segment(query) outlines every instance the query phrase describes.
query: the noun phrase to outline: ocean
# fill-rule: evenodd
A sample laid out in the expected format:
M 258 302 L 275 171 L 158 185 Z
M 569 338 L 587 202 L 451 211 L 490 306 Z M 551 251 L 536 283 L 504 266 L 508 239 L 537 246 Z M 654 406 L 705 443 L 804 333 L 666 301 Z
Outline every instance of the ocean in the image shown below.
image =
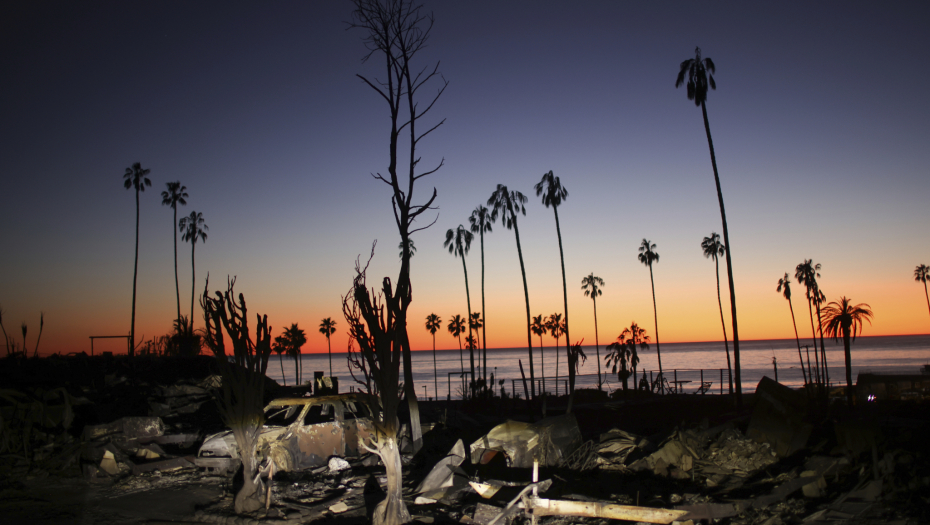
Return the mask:
M 666 343 L 661 345 L 663 370 L 668 381 L 679 380 L 682 393 L 696 392 L 702 382 L 712 382 L 708 393 L 717 394 L 728 391 L 727 361 L 722 342 Z M 851 347 L 853 382 L 860 372 L 917 374 L 923 365 L 930 363 L 930 335 L 857 337 Z M 796 340 L 792 339 L 741 341 L 740 348 L 743 392 L 752 392 L 762 377 L 778 378 L 779 382 L 794 388 L 802 387 L 803 379 Z M 470 371 L 469 351 L 436 350 L 436 376 L 434 381 L 433 350 L 412 352 L 413 373 L 418 395 L 436 399 L 461 399 L 465 384 L 461 378 L 461 370 Z M 516 387 L 518 394 L 523 395 L 519 364 L 521 360 L 528 380 L 529 372 L 527 348 L 505 348 L 487 350 L 488 373 L 495 376 L 495 390 L 500 388 L 499 380 L 504 380 L 503 388 L 510 396 Z M 534 367 L 538 393 L 542 388 L 543 369 L 547 392 L 564 394 L 567 387 L 567 366 L 564 344 L 557 353 L 554 346 L 547 346 L 542 350 L 534 346 Z M 604 367 L 605 346 L 584 345 L 583 350 L 587 357 L 576 380 L 576 388 L 596 388 L 598 368 L 596 356 L 600 352 L 602 381 L 610 391 L 623 387 L 616 375 Z M 825 339 L 830 385 L 845 385 L 845 364 L 842 340 Z M 268 376 L 280 383 L 295 384 L 295 359 L 272 354 L 268 366 Z M 350 373 L 346 352 L 332 354 L 332 374 L 339 377 L 340 391 L 345 392 L 357 386 Z M 329 375 L 329 354 L 302 354 L 303 382 L 312 381 L 314 370 Z M 659 368 L 654 342 L 647 352 L 639 352 L 638 378 L 643 373 L 655 375 Z M 804 345 L 811 345 L 810 338 L 801 340 L 802 353 L 806 366 L 807 354 Z M 811 347 L 810 362 L 814 366 L 815 356 Z M 476 351 L 476 368 L 482 364 Z M 557 358 L 559 381 L 555 382 Z M 729 343 L 732 360 L 732 342 Z

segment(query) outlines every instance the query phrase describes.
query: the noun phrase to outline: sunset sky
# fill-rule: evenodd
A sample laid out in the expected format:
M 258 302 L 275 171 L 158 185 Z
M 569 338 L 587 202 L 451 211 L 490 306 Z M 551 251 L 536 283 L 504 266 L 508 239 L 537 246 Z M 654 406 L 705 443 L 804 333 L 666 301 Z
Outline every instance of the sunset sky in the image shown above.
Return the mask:
M 532 190 L 543 174 L 552 169 L 570 193 L 559 210 L 565 253 L 572 338 L 594 344 L 593 302 L 580 291 L 581 278 L 592 272 L 607 282 L 597 303 L 599 338 L 603 346 L 634 320 L 654 335 L 649 272 L 635 257 L 642 238 L 656 242 L 661 261 L 654 268 L 661 342 L 707 341 L 721 338 L 713 262 L 702 256 L 700 240 L 722 228 L 701 112 L 674 83 L 680 62 L 694 56 L 695 45 L 715 61 L 717 87 L 706 103 L 729 221 L 741 339 L 793 338 L 789 307 L 776 289 L 778 279 L 808 257 L 822 265 L 820 285 L 831 302 L 843 295 L 871 305 L 876 317 L 864 335 L 930 333 L 930 317 L 922 286 L 912 278 L 916 264 L 930 264 L 930 31 L 930 4 L 923 2 L 433 2 L 424 5 L 436 15 L 431 39 L 416 63 L 426 68 L 438 61 L 449 86 L 424 123 L 447 122 L 420 144 L 424 167 L 446 160 L 440 172 L 416 184 L 421 199 L 437 188 L 436 225 L 415 235 L 409 334 L 415 349 L 432 348 L 422 320 L 433 311 L 444 320 L 437 347 L 458 348 L 445 326 L 449 316 L 467 313 L 462 264 L 442 247 L 446 230 L 460 224 L 501 183 L 530 197 L 519 223 L 532 315 L 562 312 L 562 287 L 554 217 Z M 175 313 L 172 213 L 159 196 L 167 182 L 179 180 L 191 195 L 178 217 L 201 211 L 209 228 L 207 242 L 196 246 L 196 290 L 225 288 L 226 276 L 235 276 L 252 312 L 267 314 L 275 335 L 295 321 L 308 333 L 307 353 L 327 350 L 318 326 L 324 316 L 338 320 L 332 350 L 345 351 L 348 339 L 340 301 L 351 285 L 355 260 L 378 242 L 368 282 L 398 275 L 398 239 L 388 187 L 370 177 L 388 166 L 388 106 L 356 76 L 383 77 L 379 60 L 363 63 L 362 31 L 345 29 L 353 8 L 350 2 L 32 2 L 6 2 L 0 9 L 0 149 L 0 303 L 5 331 L 21 343 L 20 324 L 28 323 L 27 348 L 34 349 L 41 311 L 46 319 L 39 354 L 90 351 L 89 336 L 129 333 L 135 229 L 135 194 L 123 188 L 123 172 L 135 161 L 150 169 L 153 186 L 141 195 L 136 342 L 169 333 Z M 513 233 L 497 223 L 485 242 L 488 346 L 515 347 L 526 344 L 523 290 Z M 191 309 L 191 247 L 178 242 L 181 313 Z M 467 260 L 473 310 L 480 310 L 480 247 L 476 240 Z M 810 333 L 802 287 L 794 283 L 794 306 L 802 336 Z M 97 350 L 125 350 L 113 342 L 95 345 Z M 726 307 L 726 269 L 721 261 L 722 290 Z

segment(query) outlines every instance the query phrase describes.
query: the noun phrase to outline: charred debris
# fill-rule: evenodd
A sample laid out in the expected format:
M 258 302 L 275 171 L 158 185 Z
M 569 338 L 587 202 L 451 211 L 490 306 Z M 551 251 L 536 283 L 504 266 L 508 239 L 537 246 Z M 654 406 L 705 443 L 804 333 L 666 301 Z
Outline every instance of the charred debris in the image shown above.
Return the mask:
M 747 411 L 737 413 L 729 396 L 646 396 L 629 400 L 588 402 L 580 391 L 572 414 L 564 414 L 564 400 L 547 400 L 549 417 L 529 418 L 529 408 L 517 399 L 491 406 L 480 402 L 421 402 L 423 447 L 413 455 L 407 414 L 401 414 L 403 494 L 414 523 L 606 523 L 615 520 L 644 523 L 725 523 L 763 525 L 798 523 L 930 523 L 930 411 L 921 399 L 873 403 L 847 408 L 841 397 L 832 405 L 814 401 L 765 377 L 751 396 Z M 312 386 L 284 388 L 267 379 L 264 400 L 267 422 L 258 446 L 258 481 L 264 506 L 247 514 L 235 514 L 232 501 L 243 480 L 235 458 L 207 454 L 207 444 L 221 442 L 225 429 L 215 399 L 221 381 L 214 358 L 77 357 L 8 361 L 0 369 L 4 386 L 0 393 L 0 478 L 4 502 L 33 498 L 37 487 L 54 479 L 92 488 L 101 499 L 132 493 L 142 501 L 160 491 L 212 484 L 216 491 L 189 507 L 175 522 L 232 523 L 302 523 L 335 520 L 344 523 L 367 523 L 376 504 L 384 499 L 385 470 L 377 456 L 366 451 L 371 412 L 378 403 L 358 393 L 310 397 Z

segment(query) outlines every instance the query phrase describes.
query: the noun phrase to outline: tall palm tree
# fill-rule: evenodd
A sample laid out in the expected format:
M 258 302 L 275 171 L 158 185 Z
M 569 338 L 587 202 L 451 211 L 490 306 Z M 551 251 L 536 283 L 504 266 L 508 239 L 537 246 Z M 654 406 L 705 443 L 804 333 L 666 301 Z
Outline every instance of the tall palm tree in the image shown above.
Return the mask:
M 284 383 L 284 386 L 287 386 L 286 379 L 283 368 L 283 361 L 282 354 L 286 352 L 287 348 L 282 344 L 276 339 L 272 346 L 272 351 L 278 354 L 279 358 L 279 363 L 281 370 L 282 375 L 282 379 Z
M 563 318 L 561 313 L 554 313 L 549 316 L 546 327 L 551 335 L 556 341 L 555 353 L 556 359 L 555 369 L 556 395 L 558 391 L 559 369 L 559 341 L 562 335 L 564 335 L 567 324 Z
M 558 212 L 558 208 L 568 196 L 567 189 L 561 185 L 559 177 L 555 176 L 551 169 L 549 172 L 543 175 L 539 183 L 534 186 L 537 197 L 542 196 L 542 202 L 546 208 L 551 206 L 554 212 L 559 247 L 563 286 L 563 297 L 564 319 L 565 327 L 564 331 L 567 341 L 570 341 L 568 322 L 567 285 L 564 258 L 564 254 L 561 236 Z M 556 364 L 556 379 L 558 376 L 558 364 Z M 556 354 L 558 360 L 558 348 Z
M 181 185 L 179 181 L 166 183 L 168 189 L 161 193 L 163 205 L 169 205 L 173 211 L 173 216 L 172 229 L 174 233 L 174 263 L 176 286 L 177 312 L 177 318 L 181 318 L 180 309 L 177 257 L 177 237 L 178 231 L 174 229 L 174 224 L 177 224 L 177 204 L 186 205 L 186 199 L 188 196 L 185 186 Z
M 723 235 L 723 241 L 726 247 L 725 258 L 727 266 L 728 281 L 730 296 L 734 350 L 733 354 L 734 360 L 737 406 L 742 407 L 741 371 L 740 360 L 736 301 L 731 256 L 732 246 L 728 234 L 728 228 L 723 197 L 716 162 L 714 148 L 707 115 L 706 106 L 708 88 L 716 90 L 716 85 L 712 74 L 715 73 L 715 65 L 710 58 L 702 58 L 699 46 L 695 51 L 695 58 L 686 60 L 681 63 L 675 86 L 680 87 L 687 80 L 687 97 L 701 107 L 714 175 L 722 223 Z M 657 353 L 659 343 L 657 334 Z M 709 70 L 711 75 L 706 74 Z
M 653 263 L 659 263 L 659 255 L 655 250 L 657 245 L 644 238 L 639 248 L 638 260 L 649 268 L 654 308 L 654 317 L 659 375 L 657 379 L 660 385 L 664 384 L 663 367 L 662 368 L 661 357 L 659 335 L 657 323 L 657 311 L 654 287 L 653 270 Z M 738 400 L 741 399 L 739 384 L 739 370 L 737 361 L 736 375 L 737 391 Z M 735 345 L 734 347 L 734 358 L 736 354 Z
M 544 359 L 544 348 L 542 336 L 548 332 L 548 318 L 544 318 L 541 314 L 532 318 L 531 328 L 532 332 L 538 336 L 540 340 L 540 346 L 541 354 L 540 358 L 541 364 L 541 370 L 542 392 L 546 393 L 545 382 Z
M 307 341 L 305 332 L 294 323 L 289 328 L 285 329 L 281 335 L 275 338 L 275 344 L 284 348 L 287 354 L 295 359 L 295 371 L 296 385 L 301 385 L 301 367 L 300 359 L 302 347 Z
M 474 333 L 476 340 L 479 340 L 478 333 L 479 329 L 483 329 L 483 320 L 481 316 L 481 312 L 472 312 L 468 320 L 469 325 L 469 329 Z M 479 341 L 475 344 L 480 345 L 475 348 L 479 348 L 481 343 Z M 478 374 L 483 376 L 481 371 L 479 370 Z M 479 368 L 481 367 L 479 358 Z
M 425 328 L 432 334 L 433 342 L 434 374 L 434 385 L 435 399 L 439 401 L 438 390 L 438 376 L 435 341 L 435 335 L 441 326 L 441 319 L 435 313 L 431 313 L 426 318 Z
M 822 322 L 826 325 L 825 329 L 828 337 L 832 337 L 835 342 L 842 333 L 844 344 L 845 367 L 847 388 L 846 389 L 848 406 L 852 406 L 854 401 L 851 371 L 851 361 L 850 344 L 861 331 L 864 321 L 870 322 L 873 315 L 869 305 L 864 303 L 852 306 L 849 299 L 843 296 L 838 303 L 833 301 L 824 307 L 821 313 Z
M 191 320 L 191 327 L 193 327 L 193 317 L 196 277 L 195 268 L 195 246 L 198 240 L 205 242 L 208 236 L 206 232 L 209 228 L 204 222 L 201 212 L 192 211 L 188 217 L 183 217 L 179 222 L 179 231 L 183 232 L 182 240 L 185 242 L 190 242 L 192 246 L 192 287 L 191 310 L 190 318 Z
M 472 310 L 470 304 L 470 293 L 468 284 L 467 267 L 465 263 L 465 257 L 470 249 L 470 245 L 473 239 L 473 234 L 461 224 L 455 230 L 449 229 L 446 233 L 446 238 L 444 242 L 444 247 L 448 248 L 449 253 L 457 257 L 461 258 L 464 272 L 467 303 L 469 320 Z M 474 348 L 470 348 L 470 360 L 471 384 L 474 385 L 476 380 L 475 373 Z M 469 335 L 471 335 L 471 326 L 469 323 Z
M 460 356 L 461 372 L 464 376 L 464 361 L 461 334 L 465 332 L 465 319 L 458 315 L 454 315 L 449 321 L 447 328 L 452 335 L 458 339 L 460 350 Z
M 526 330 L 527 336 L 531 385 L 531 398 L 535 398 L 535 381 L 531 333 L 531 318 L 525 269 L 520 241 L 517 217 L 518 213 L 526 214 L 525 204 L 528 200 L 520 191 L 509 191 L 507 186 L 499 184 L 486 203 L 492 208 L 491 221 L 496 221 L 499 215 L 505 227 L 509 230 L 513 230 L 515 234 L 524 290 L 526 309 Z
M 139 193 L 144 191 L 146 186 L 151 187 L 151 180 L 146 176 L 150 173 L 150 169 L 143 169 L 140 163 L 136 162 L 130 168 L 126 168 L 124 176 L 124 186 L 126 189 L 135 188 L 136 211 L 136 230 L 135 253 L 132 307 L 131 326 L 130 337 L 131 341 L 128 352 L 130 357 L 134 356 L 135 342 L 135 322 L 136 296 L 138 265 L 139 223 Z
M 594 306 L 595 335 L 596 343 L 596 355 L 598 366 L 598 389 L 602 390 L 601 369 L 600 365 L 599 348 L 598 333 L 596 309 L 596 298 L 602 294 L 601 288 L 605 284 L 603 279 L 594 275 L 593 272 L 582 279 L 582 290 L 584 290 L 584 295 L 592 298 Z
M 927 281 L 930 280 L 930 267 L 923 264 L 919 264 L 915 269 L 914 275 L 915 277 L 915 281 L 923 283 L 925 288 L 925 296 L 927 300 L 928 307 L 928 311 L 930 311 L 930 296 L 927 291 Z
M 337 323 L 332 318 L 328 317 L 322 320 L 319 326 L 319 332 L 326 337 L 328 345 L 330 376 L 331 378 L 333 375 L 332 366 L 331 343 L 331 336 L 336 330 L 335 326 Z
M 813 323 L 813 309 L 816 308 L 817 317 L 821 335 L 820 344 L 820 362 L 822 368 L 818 367 L 822 372 L 818 371 L 819 380 L 823 381 L 824 385 L 829 384 L 829 376 L 823 339 L 823 332 L 821 320 L 821 312 L 820 305 L 825 301 L 825 297 L 823 293 L 819 288 L 817 280 L 820 276 L 821 265 L 813 263 L 811 259 L 807 259 L 802 263 L 797 265 L 795 276 L 799 284 L 805 285 L 806 291 L 806 295 L 809 305 L 809 312 L 811 316 L 811 324 L 813 336 L 815 352 L 815 356 L 817 356 L 817 332 Z
M 481 295 L 482 311 L 486 321 L 485 290 L 484 286 L 485 282 L 484 247 L 483 239 L 484 233 L 492 233 L 492 224 L 491 213 L 484 205 L 479 205 L 473 211 L 469 218 L 470 228 L 473 233 L 477 233 L 480 239 L 482 276 L 481 277 Z M 483 350 L 482 348 L 482 376 L 487 382 L 487 355 L 486 328 L 483 323 L 481 337 Z
M 733 395 L 733 388 L 732 369 L 727 339 L 726 329 L 722 306 L 720 291 L 719 266 L 719 256 L 724 255 L 726 248 L 720 241 L 720 236 L 715 231 L 708 237 L 704 237 L 701 244 L 705 258 L 712 258 L 715 264 L 715 270 L 717 286 L 718 303 L 720 314 L 728 366 L 729 384 L 729 392 Z
M 783 278 L 778 280 L 778 286 L 776 291 L 782 293 L 788 302 L 791 313 L 796 339 L 800 363 L 805 385 L 809 382 L 806 373 L 798 334 L 796 325 L 795 316 L 793 312 L 793 306 L 791 302 L 791 296 L 789 275 L 786 271 Z

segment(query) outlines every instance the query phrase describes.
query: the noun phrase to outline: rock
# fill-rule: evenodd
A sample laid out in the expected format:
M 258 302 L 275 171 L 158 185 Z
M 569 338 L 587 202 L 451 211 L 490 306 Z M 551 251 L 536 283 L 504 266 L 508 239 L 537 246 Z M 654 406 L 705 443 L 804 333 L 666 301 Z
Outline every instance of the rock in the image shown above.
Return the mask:
M 349 510 L 347 504 L 341 501 L 329 507 L 330 511 L 335 514 L 339 514 Z
M 349 463 L 344 459 L 338 456 L 334 456 L 329 459 L 328 465 L 329 473 L 334 473 L 343 471 L 349 469 L 350 467 Z

